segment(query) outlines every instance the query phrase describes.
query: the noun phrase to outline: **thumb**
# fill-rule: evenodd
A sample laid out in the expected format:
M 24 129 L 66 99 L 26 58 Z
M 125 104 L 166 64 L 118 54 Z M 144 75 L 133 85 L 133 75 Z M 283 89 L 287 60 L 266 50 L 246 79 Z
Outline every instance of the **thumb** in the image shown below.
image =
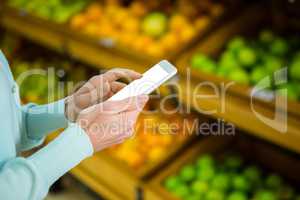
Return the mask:
M 111 114 L 115 114 L 123 112 L 131 111 L 136 110 L 142 110 L 145 105 L 149 99 L 148 95 L 138 95 L 140 96 L 135 96 L 127 98 L 123 100 L 117 101 L 107 101 L 102 104 L 102 107 L 100 112 L 108 112 Z

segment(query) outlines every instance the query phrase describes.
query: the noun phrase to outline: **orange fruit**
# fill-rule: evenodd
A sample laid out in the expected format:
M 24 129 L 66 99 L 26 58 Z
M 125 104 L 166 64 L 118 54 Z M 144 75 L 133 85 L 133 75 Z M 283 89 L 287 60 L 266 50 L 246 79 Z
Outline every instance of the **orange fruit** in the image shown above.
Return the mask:
M 84 32 L 89 35 L 97 35 L 99 28 L 95 23 L 89 23 L 91 24 L 87 24 L 84 28 Z
M 162 157 L 164 156 L 165 150 L 164 148 L 160 147 L 156 147 L 152 148 L 149 152 L 148 156 L 149 160 L 153 162 L 153 161 L 157 161 L 158 160 Z
M 191 26 L 189 25 L 185 27 L 180 33 L 180 37 L 183 42 L 185 42 L 189 41 L 195 36 L 196 32 L 194 28 Z
M 171 50 L 175 49 L 177 44 L 178 44 L 178 39 L 176 35 L 177 34 L 175 34 L 171 32 L 168 33 L 163 36 L 162 37 L 160 40 L 161 45 L 167 50 Z
M 139 30 L 140 22 L 136 19 L 132 17 L 130 18 L 126 18 L 128 19 L 124 20 L 122 25 L 121 25 L 124 30 L 131 33 L 131 34 L 134 33 L 138 32 Z
M 200 31 L 204 30 L 208 26 L 210 22 L 210 18 L 207 16 L 203 16 L 199 17 L 199 18 L 195 20 L 195 26 L 196 30 Z
M 70 25 L 72 28 L 77 29 L 81 28 L 86 25 L 87 21 L 86 17 L 84 16 L 86 15 L 80 14 L 75 16 L 71 19 Z
M 136 168 L 140 167 L 143 163 L 144 161 L 143 157 L 140 153 L 136 152 L 130 152 L 127 156 L 126 160 L 129 166 Z
M 147 46 L 151 44 L 152 42 L 153 44 L 153 39 L 151 37 L 145 36 L 139 36 L 134 40 L 136 41 L 132 44 L 134 49 L 139 50 L 145 50 Z
M 168 146 L 172 144 L 173 140 L 173 136 L 171 135 L 162 135 L 160 139 L 161 140 L 161 144 L 164 146 Z
M 91 5 L 87 8 L 86 13 L 86 18 L 91 21 L 95 21 L 99 19 L 100 17 L 101 19 L 102 13 L 102 8 L 100 4 L 96 3 Z
M 150 55 L 154 57 L 161 57 L 163 54 L 163 50 L 162 46 L 158 43 L 151 43 L 153 44 L 149 44 L 146 49 L 147 53 Z
M 129 8 L 131 13 L 135 16 L 139 17 L 143 16 L 147 13 L 147 9 L 142 2 L 135 1 L 131 3 L 130 8 Z
M 171 16 L 169 24 L 171 29 L 171 30 L 175 30 L 175 31 L 179 30 L 183 29 L 181 28 L 187 24 L 187 20 L 183 15 L 177 14 L 172 16 Z

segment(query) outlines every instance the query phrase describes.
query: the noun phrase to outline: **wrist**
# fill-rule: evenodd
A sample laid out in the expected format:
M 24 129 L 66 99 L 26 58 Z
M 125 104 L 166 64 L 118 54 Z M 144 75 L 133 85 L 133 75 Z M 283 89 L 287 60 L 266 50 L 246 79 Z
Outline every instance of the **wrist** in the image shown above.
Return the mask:
M 73 96 L 68 96 L 70 97 L 65 98 L 65 117 L 71 122 L 75 122 L 78 115 L 76 111 L 76 107 L 74 103 Z

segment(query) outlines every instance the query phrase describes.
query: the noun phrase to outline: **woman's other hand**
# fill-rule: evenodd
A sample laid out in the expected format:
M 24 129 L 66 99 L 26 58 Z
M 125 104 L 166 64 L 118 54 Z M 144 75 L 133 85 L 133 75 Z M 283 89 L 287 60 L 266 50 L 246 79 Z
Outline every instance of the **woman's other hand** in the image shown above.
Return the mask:
M 108 101 L 95 105 L 84 110 L 80 113 L 76 121 L 85 131 L 89 137 L 92 144 L 95 152 L 99 151 L 112 145 L 122 143 L 125 139 L 131 137 L 134 131 L 134 127 L 136 123 L 138 116 L 147 102 L 149 98 L 147 95 L 142 95 L 138 96 L 132 97 L 119 101 Z

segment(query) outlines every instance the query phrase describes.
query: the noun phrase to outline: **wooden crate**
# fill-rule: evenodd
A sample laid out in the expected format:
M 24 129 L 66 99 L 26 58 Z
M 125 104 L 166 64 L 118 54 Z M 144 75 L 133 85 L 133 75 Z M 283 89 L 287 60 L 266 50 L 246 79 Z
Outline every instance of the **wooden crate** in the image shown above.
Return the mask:
M 267 28 L 271 26 L 275 29 L 282 31 L 283 27 L 270 19 L 270 14 L 267 9 L 264 5 L 256 5 L 246 11 L 241 17 L 235 19 L 228 23 L 224 25 L 213 33 L 202 42 L 192 48 L 177 59 L 176 64 L 181 74 L 186 75 L 187 73 L 187 67 L 190 71 L 191 77 L 194 82 L 208 81 L 219 85 L 223 83 L 228 84 L 232 81 L 214 74 L 209 74 L 196 69 L 190 67 L 190 60 L 192 56 L 195 52 L 199 52 L 213 57 L 218 57 L 224 48 L 224 47 L 230 39 L 237 35 L 241 35 L 252 36 L 260 30 L 266 28 L 265 26 L 267 23 Z M 234 84 L 227 88 L 228 92 L 241 98 L 251 99 L 251 94 L 254 88 L 252 86 L 240 84 Z M 270 96 L 270 92 L 266 92 L 266 95 L 262 95 L 252 96 L 254 104 L 261 105 L 266 107 L 272 110 L 277 106 L 278 108 L 285 109 L 283 105 L 275 105 L 274 100 L 264 96 Z M 288 100 L 288 104 L 287 108 L 289 115 L 294 116 L 300 118 L 300 102 Z
M 154 175 L 162 168 L 174 159 L 178 154 L 192 143 L 197 137 L 197 134 L 187 135 L 172 145 L 172 148 L 168 149 L 156 162 L 147 163 L 136 170 L 127 165 L 126 162 L 120 160 L 114 156 L 108 151 L 102 151 L 85 160 L 73 169 L 69 172 L 85 184 L 100 195 L 112 200 L 123 199 L 138 199 L 142 198 L 142 192 L 144 185 L 143 183 L 150 179 Z M 55 138 L 60 132 L 61 130 L 52 134 L 47 138 L 46 142 L 49 142 Z M 209 122 L 208 118 L 198 115 L 198 123 Z M 196 115 L 192 114 L 196 119 Z M 178 137 L 175 134 L 174 137 Z
M 289 180 L 297 184 L 300 184 L 300 161 L 299 154 L 295 154 L 291 152 L 287 152 L 274 145 L 261 141 L 245 135 L 240 134 L 235 136 L 209 136 L 195 144 L 184 152 L 172 163 L 166 167 L 145 186 L 145 200 L 179 200 L 179 199 L 166 190 L 163 186 L 163 182 L 166 178 L 179 172 L 180 169 L 187 164 L 193 163 L 200 156 L 208 153 L 218 157 L 227 152 L 237 152 L 242 155 L 244 159 L 256 163 L 266 169 L 277 172 Z

